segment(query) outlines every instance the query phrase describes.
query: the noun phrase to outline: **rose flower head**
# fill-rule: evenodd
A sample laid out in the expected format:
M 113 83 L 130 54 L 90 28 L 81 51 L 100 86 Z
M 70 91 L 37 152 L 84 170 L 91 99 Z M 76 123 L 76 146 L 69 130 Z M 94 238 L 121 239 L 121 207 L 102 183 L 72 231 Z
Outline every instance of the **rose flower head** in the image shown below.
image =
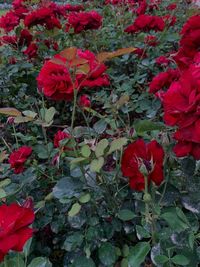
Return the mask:
M 148 178 L 148 182 L 154 182 L 158 186 L 161 184 L 164 178 L 163 175 L 163 169 L 164 151 L 161 145 L 154 140 L 146 144 L 143 139 L 138 139 L 138 140 L 128 145 L 124 152 L 122 158 L 121 169 L 123 175 L 129 178 L 130 188 L 136 190 L 140 191 L 144 190 L 145 184 L 144 173 Z

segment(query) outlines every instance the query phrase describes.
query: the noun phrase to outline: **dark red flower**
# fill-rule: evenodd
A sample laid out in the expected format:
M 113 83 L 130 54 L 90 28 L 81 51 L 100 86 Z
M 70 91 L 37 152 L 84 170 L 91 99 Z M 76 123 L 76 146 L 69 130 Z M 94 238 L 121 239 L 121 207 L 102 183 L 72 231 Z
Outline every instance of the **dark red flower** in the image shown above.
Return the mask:
M 12 36 L 6 35 L 4 36 L 3 36 L 0 38 L 2 43 L 3 44 L 7 44 L 11 45 L 16 48 L 17 46 L 17 36 L 15 35 Z
M 164 119 L 166 124 L 172 126 L 177 126 L 178 128 L 174 136 L 174 137 L 178 142 L 175 147 L 174 150 L 177 156 L 182 156 L 193 155 L 196 159 L 200 160 L 200 121 L 199 117 L 200 113 L 200 74 L 200 70 L 199 63 L 196 63 L 196 65 L 191 65 L 187 71 L 183 72 L 180 78 L 177 82 L 173 82 L 170 87 L 164 95 L 163 99 L 164 113 Z
M 167 57 L 163 56 L 159 56 L 159 57 L 155 59 L 156 64 L 160 65 L 167 66 L 169 65 L 170 61 Z
M 0 28 L 4 29 L 6 31 L 4 32 L 9 32 L 14 29 L 18 24 L 19 26 L 19 17 L 14 13 L 16 12 L 10 11 L 5 14 L 5 15 L 0 17 Z
M 161 90 L 165 89 L 169 87 L 173 81 L 177 80 L 180 76 L 180 72 L 176 69 L 168 69 L 167 71 L 159 73 L 159 74 L 154 77 L 150 84 L 149 89 L 150 87 L 149 92 L 151 93 L 155 93 Z
M 79 33 L 86 30 L 98 29 L 101 27 L 102 23 L 102 16 L 98 13 L 95 11 L 91 11 L 89 12 L 82 12 L 76 13 L 78 12 L 72 13 L 71 12 L 69 16 L 68 17 L 68 22 L 66 26 L 66 27 L 67 32 L 70 28 L 73 28 L 75 33 Z
M 31 43 L 27 48 L 25 51 L 23 51 L 24 54 L 28 56 L 29 59 L 36 58 L 38 54 L 37 55 L 38 51 L 38 47 L 35 43 Z
M 54 100 L 71 100 L 73 97 L 73 85 L 69 71 L 66 66 L 59 64 L 54 63 L 50 61 L 47 61 L 43 66 L 37 78 L 38 86 L 39 90 L 43 92 L 44 95 Z
M 74 89 L 79 90 L 85 87 L 92 87 L 105 86 L 109 85 L 109 81 L 107 73 L 105 74 L 106 67 L 103 63 L 99 63 L 93 53 L 87 50 L 86 51 L 78 50 L 76 52 L 76 58 L 78 61 L 84 59 L 86 64 L 87 70 L 87 74 L 82 71 L 78 71 L 79 64 L 75 66 L 69 61 L 61 55 L 57 55 L 51 60 L 46 62 L 42 68 L 37 78 L 39 90 L 43 92 L 45 96 L 55 100 L 69 100 L 73 99 L 74 93 Z M 70 70 L 72 70 L 72 73 L 76 72 L 75 78 L 73 76 L 73 82 L 70 74 Z
M 79 106 L 83 108 L 86 107 L 91 107 L 91 102 L 89 96 L 84 94 L 85 95 L 81 95 L 78 102 Z
M 31 44 L 33 37 L 31 33 L 26 29 L 23 29 L 20 33 L 19 41 L 18 42 L 19 46 L 29 46 Z
M 71 11 L 75 12 L 78 12 L 84 10 L 84 9 L 83 5 L 75 5 L 67 4 L 62 7 L 67 11 L 73 12 Z
M 54 136 L 54 147 L 56 148 L 60 147 L 60 141 L 62 140 L 71 138 L 71 135 L 63 131 L 59 130 Z
M 11 168 L 13 168 L 15 173 L 18 174 L 24 171 L 24 164 L 28 158 L 31 154 L 32 152 L 32 148 L 27 146 L 23 146 L 18 149 L 14 151 L 10 154 L 9 161 Z
M 125 29 L 125 32 L 130 33 L 136 33 L 142 31 L 149 32 L 150 30 L 159 31 L 163 31 L 165 26 L 165 24 L 163 18 L 158 16 L 153 16 L 145 14 L 141 15 L 139 15 L 135 20 L 133 24 L 129 26 Z
M 145 183 L 144 176 L 141 172 L 141 167 L 145 167 L 147 174 L 149 183 L 154 182 L 158 187 L 162 183 L 163 179 L 163 168 L 164 152 L 162 146 L 158 144 L 155 140 L 148 143 L 145 143 L 143 139 L 138 139 L 138 140 L 128 145 L 123 154 L 122 159 L 121 168 L 123 175 L 129 178 L 129 182 L 131 189 L 140 191 L 144 190 Z
M 46 7 L 42 7 L 38 9 L 33 11 L 26 16 L 24 22 L 25 26 L 29 28 L 36 25 L 41 25 L 46 27 L 46 29 L 50 30 L 54 28 L 59 28 L 60 30 L 61 26 L 60 21 L 56 17 L 53 12 L 53 9 L 51 9 Z
M 35 216 L 33 210 L 30 208 L 23 207 L 17 204 L 17 203 L 13 203 L 9 205 L 5 205 L 5 204 L 0 206 L 0 230 L 1 228 L 0 235 L 0 261 L 2 261 L 3 260 L 5 255 L 11 250 L 19 252 L 23 250 L 23 246 L 25 245 L 26 241 L 32 237 L 33 233 L 33 229 L 28 227 L 33 223 Z

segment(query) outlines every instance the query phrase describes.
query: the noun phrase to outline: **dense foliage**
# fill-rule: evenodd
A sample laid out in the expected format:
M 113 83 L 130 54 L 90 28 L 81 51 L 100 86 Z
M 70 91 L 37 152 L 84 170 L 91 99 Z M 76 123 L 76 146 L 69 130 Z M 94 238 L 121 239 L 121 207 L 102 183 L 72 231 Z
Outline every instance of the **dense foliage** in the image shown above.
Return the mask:
M 200 206 L 199 202 L 200 180 L 200 56 L 199 52 L 200 40 L 200 17 L 198 8 L 190 1 L 132 0 L 72 1 L 61 3 L 38 0 L 14 0 L 11 8 L 0 17 L 0 128 L 0 267 L 130 267 L 151 266 L 164 267 L 181 266 L 196 267 L 200 263 L 199 228 Z

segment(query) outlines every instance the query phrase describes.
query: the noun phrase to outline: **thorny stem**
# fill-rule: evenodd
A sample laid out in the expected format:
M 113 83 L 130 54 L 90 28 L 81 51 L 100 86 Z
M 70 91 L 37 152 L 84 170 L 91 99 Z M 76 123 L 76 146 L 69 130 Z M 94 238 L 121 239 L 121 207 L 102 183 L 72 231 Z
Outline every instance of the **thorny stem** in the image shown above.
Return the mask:
M 72 131 L 73 130 L 75 118 L 76 108 L 77 100 L 77 96 L 78 90 L 74 89 L 74 98 L 73 109 L 72 114 L 71 127 Z

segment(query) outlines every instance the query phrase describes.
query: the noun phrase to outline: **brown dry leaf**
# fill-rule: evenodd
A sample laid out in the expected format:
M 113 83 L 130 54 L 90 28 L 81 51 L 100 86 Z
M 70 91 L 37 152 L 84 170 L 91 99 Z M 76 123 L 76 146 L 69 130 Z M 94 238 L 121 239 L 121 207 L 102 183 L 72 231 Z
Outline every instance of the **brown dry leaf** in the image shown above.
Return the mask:
M 65 58 L 69 61 L 73 60 L 76 56 L 77 52 L 77 48 L 75 47 L 69 47 L 71 48 L 67 48 L 60 52 L 60 55 Z
M 8 108 L 0 108 L 0 114 L 9 115 L 7 116 L 12 116 L 16 117 L 17 116 L 21 116 L 22 114 L 20 111 L 14 108 L 6 107 Z
M 128 47 L 130 48 L 122 48 L 112 52 L 104 52 L 97 54 L 97 58 L 99 62 L 103 62 L 110 59 L 114 57 L 116 57 L 126 54 L 134 52 L 137 49 L 133 47 Z
M 8 156 L 6 153 L 6 151 L 2 151 L 0 154 L 0 162 L 2 163 Z
M 83 64 L 85 65 L 81 65 L 77 67 L 76 74 L 88 74 L 88 73 L 90 70 L 90 66 L 87 64 Z
M 79 58 L 75 58 L 75 60 L 74 58 L 70 64 L 70 66 L 71 66 L 74 67 L 72 66 L 82 65 L 88 63 L 88 60 L 87 59 Z
M 49 61 L 51 62 L 59 65 L 62 65 L 66 67 L 66 64 L 61 60 L 57 58 L 53 58 Z

